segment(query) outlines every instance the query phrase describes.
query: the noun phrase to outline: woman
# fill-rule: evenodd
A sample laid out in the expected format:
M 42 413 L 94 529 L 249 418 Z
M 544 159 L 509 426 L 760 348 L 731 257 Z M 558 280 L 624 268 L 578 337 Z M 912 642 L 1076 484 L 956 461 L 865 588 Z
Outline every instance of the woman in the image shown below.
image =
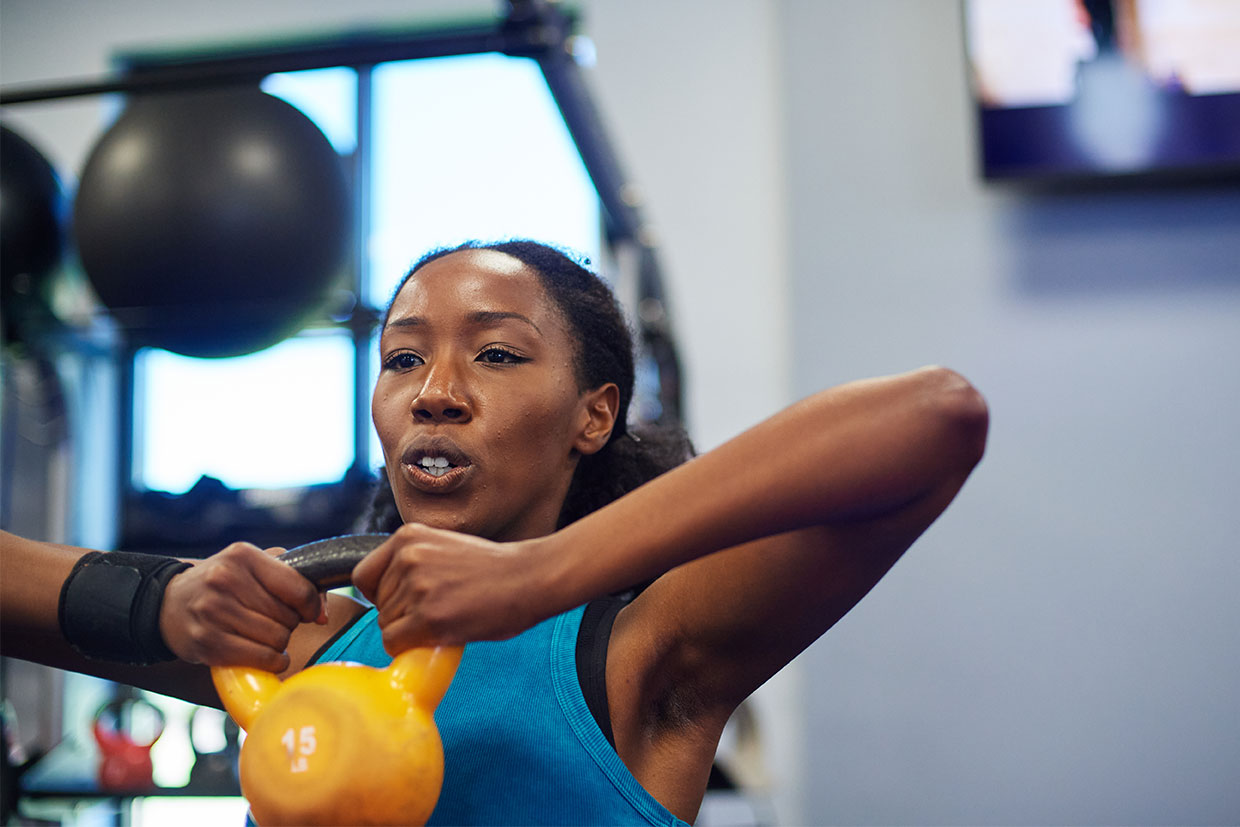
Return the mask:
M 187 663 L 252 665 L 288 674 L 322 657 L 381 662 L 413 645 L 486 641 L 470 646 L 440 711 L 448 777 L 433 821 L 600 821 L 626 823 L 692 821 L 699 807 L 720 733 L 735 707 L 853 607 L 951 501 L 983 453 L 987 425 L 986 403 L 964 379 L 940 367 L 844 385 L 803 400 L 718 448 L 634 488 L 668 465 L 651 439 L 628 434 L 625 417 L 633 386 L 631 346 L 613 301 L 601 282 L 559 252 L 531 243 L 465 247 L 428 256 L 402 282 L 384 320 L 372 410 L 395 506 L 404 524 L 354 570 L 353 581 L 376 609 L 331 594 L 324 607 L 300 577 L 261 550 L 240 543 L 167 579 L 156 630 L 181 663 L 128 669 L 83 662 L 55 624 L 57 595 L 82 552 L 5 537 L 4 653 L 111 676 L 200 702 L 215 702 L 205 671 Z M 630 601 L 597 601 L 648 582 Z M 565 681 L 565 659 L 576 657 L 576 675 Z

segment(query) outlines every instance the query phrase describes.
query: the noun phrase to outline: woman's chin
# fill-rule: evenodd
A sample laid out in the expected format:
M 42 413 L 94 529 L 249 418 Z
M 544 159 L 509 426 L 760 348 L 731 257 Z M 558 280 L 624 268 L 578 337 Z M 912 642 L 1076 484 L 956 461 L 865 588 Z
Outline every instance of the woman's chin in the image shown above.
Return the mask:
M 484 534 L 482 527 L 458 513 L 442 513 L 437 509 L 414 506 L 401 509 L 403 522 L 425 525 L 429 527 L 480 536 Z
M 532 508 L 516 515 L 501 515 L 479 512 L 475 509 L 462 508 L 459 499 L 455 506 L 442 498 L 421 496 L 416 492 L 409 496 L 402 497 L 398 507 L 403 521 L 417 523 L 431 527 L 475 536 L 497 542 L 519 541 L 552 534 L 556 529 L 558 514 L 551 509 Z

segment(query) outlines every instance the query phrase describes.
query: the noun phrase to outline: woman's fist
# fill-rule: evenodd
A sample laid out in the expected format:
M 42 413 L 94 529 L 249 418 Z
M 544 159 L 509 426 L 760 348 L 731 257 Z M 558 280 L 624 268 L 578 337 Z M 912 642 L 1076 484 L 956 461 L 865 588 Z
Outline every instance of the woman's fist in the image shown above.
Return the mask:
M 284 549 L 262 549 L 247 543 L 234 543 L 211 557 L 199 561 L 167 583 L 160 615 L 160 628 L 166 644 L 182 660 L 210 665 L 251 666 L 279 674 L 290 666 L 286 651 L 292 631 L 302 622 L 324 622 L 323 599 L 312 583 L 285 563 L 275 559 Z
M 386 542 L 368 555 L 353 571 L 353 583 L 379 610 L 378 620 L 387 652 L 393 656 L 415 646 L 438 644 L 461 644 L 475 640 L 497 640 L 511 637 L 556 612 L 547 608 L 543 574 L 531 543 L 496 543 L 470 535 L 409 523 L 397 530 Z

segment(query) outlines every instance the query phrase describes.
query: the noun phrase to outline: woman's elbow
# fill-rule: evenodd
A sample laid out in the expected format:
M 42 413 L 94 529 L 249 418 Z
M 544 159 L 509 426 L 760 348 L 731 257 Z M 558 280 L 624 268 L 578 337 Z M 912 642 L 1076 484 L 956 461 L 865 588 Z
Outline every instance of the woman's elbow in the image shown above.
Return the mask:
M 933 387 L 932 399 L 934 407 L 949 438 L 945 443 L 956 447 L 959 460 L 969 471 L 980 462 L 985 450 L 989 424 L 989 411 L 987 402 L 979 390 L 960 373 L 944 367 L 934 366 L 924 369 Z

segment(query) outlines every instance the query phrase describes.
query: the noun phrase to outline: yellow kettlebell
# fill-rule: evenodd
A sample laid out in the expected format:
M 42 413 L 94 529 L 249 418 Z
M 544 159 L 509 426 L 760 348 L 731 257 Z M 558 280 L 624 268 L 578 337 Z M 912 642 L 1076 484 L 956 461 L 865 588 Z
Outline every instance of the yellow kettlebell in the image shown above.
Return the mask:
M 247 734 L 240 755 L 240 782 L 255 821 L 262 827 L 282 825 L 421 825 L 428 819 L 438 798 L 443 776 L 443 750 L 432 715 L 454 675 L 462 653 L 462 647 L 415 648 L 397 656 L 385 670 L 349 663 L 318 664 L 282 681 L 272 673 L 245 667 L 213 667 L 211 677 L 226 710 Z M 322 588 L 329 579 L 322 571 L 351 571 L 352 565 L 384 538 L 356 537 L 331 539 L 295 549 L 281 556 Z M 357 547 L 350 553 L 341 553 L 341 542 Z

